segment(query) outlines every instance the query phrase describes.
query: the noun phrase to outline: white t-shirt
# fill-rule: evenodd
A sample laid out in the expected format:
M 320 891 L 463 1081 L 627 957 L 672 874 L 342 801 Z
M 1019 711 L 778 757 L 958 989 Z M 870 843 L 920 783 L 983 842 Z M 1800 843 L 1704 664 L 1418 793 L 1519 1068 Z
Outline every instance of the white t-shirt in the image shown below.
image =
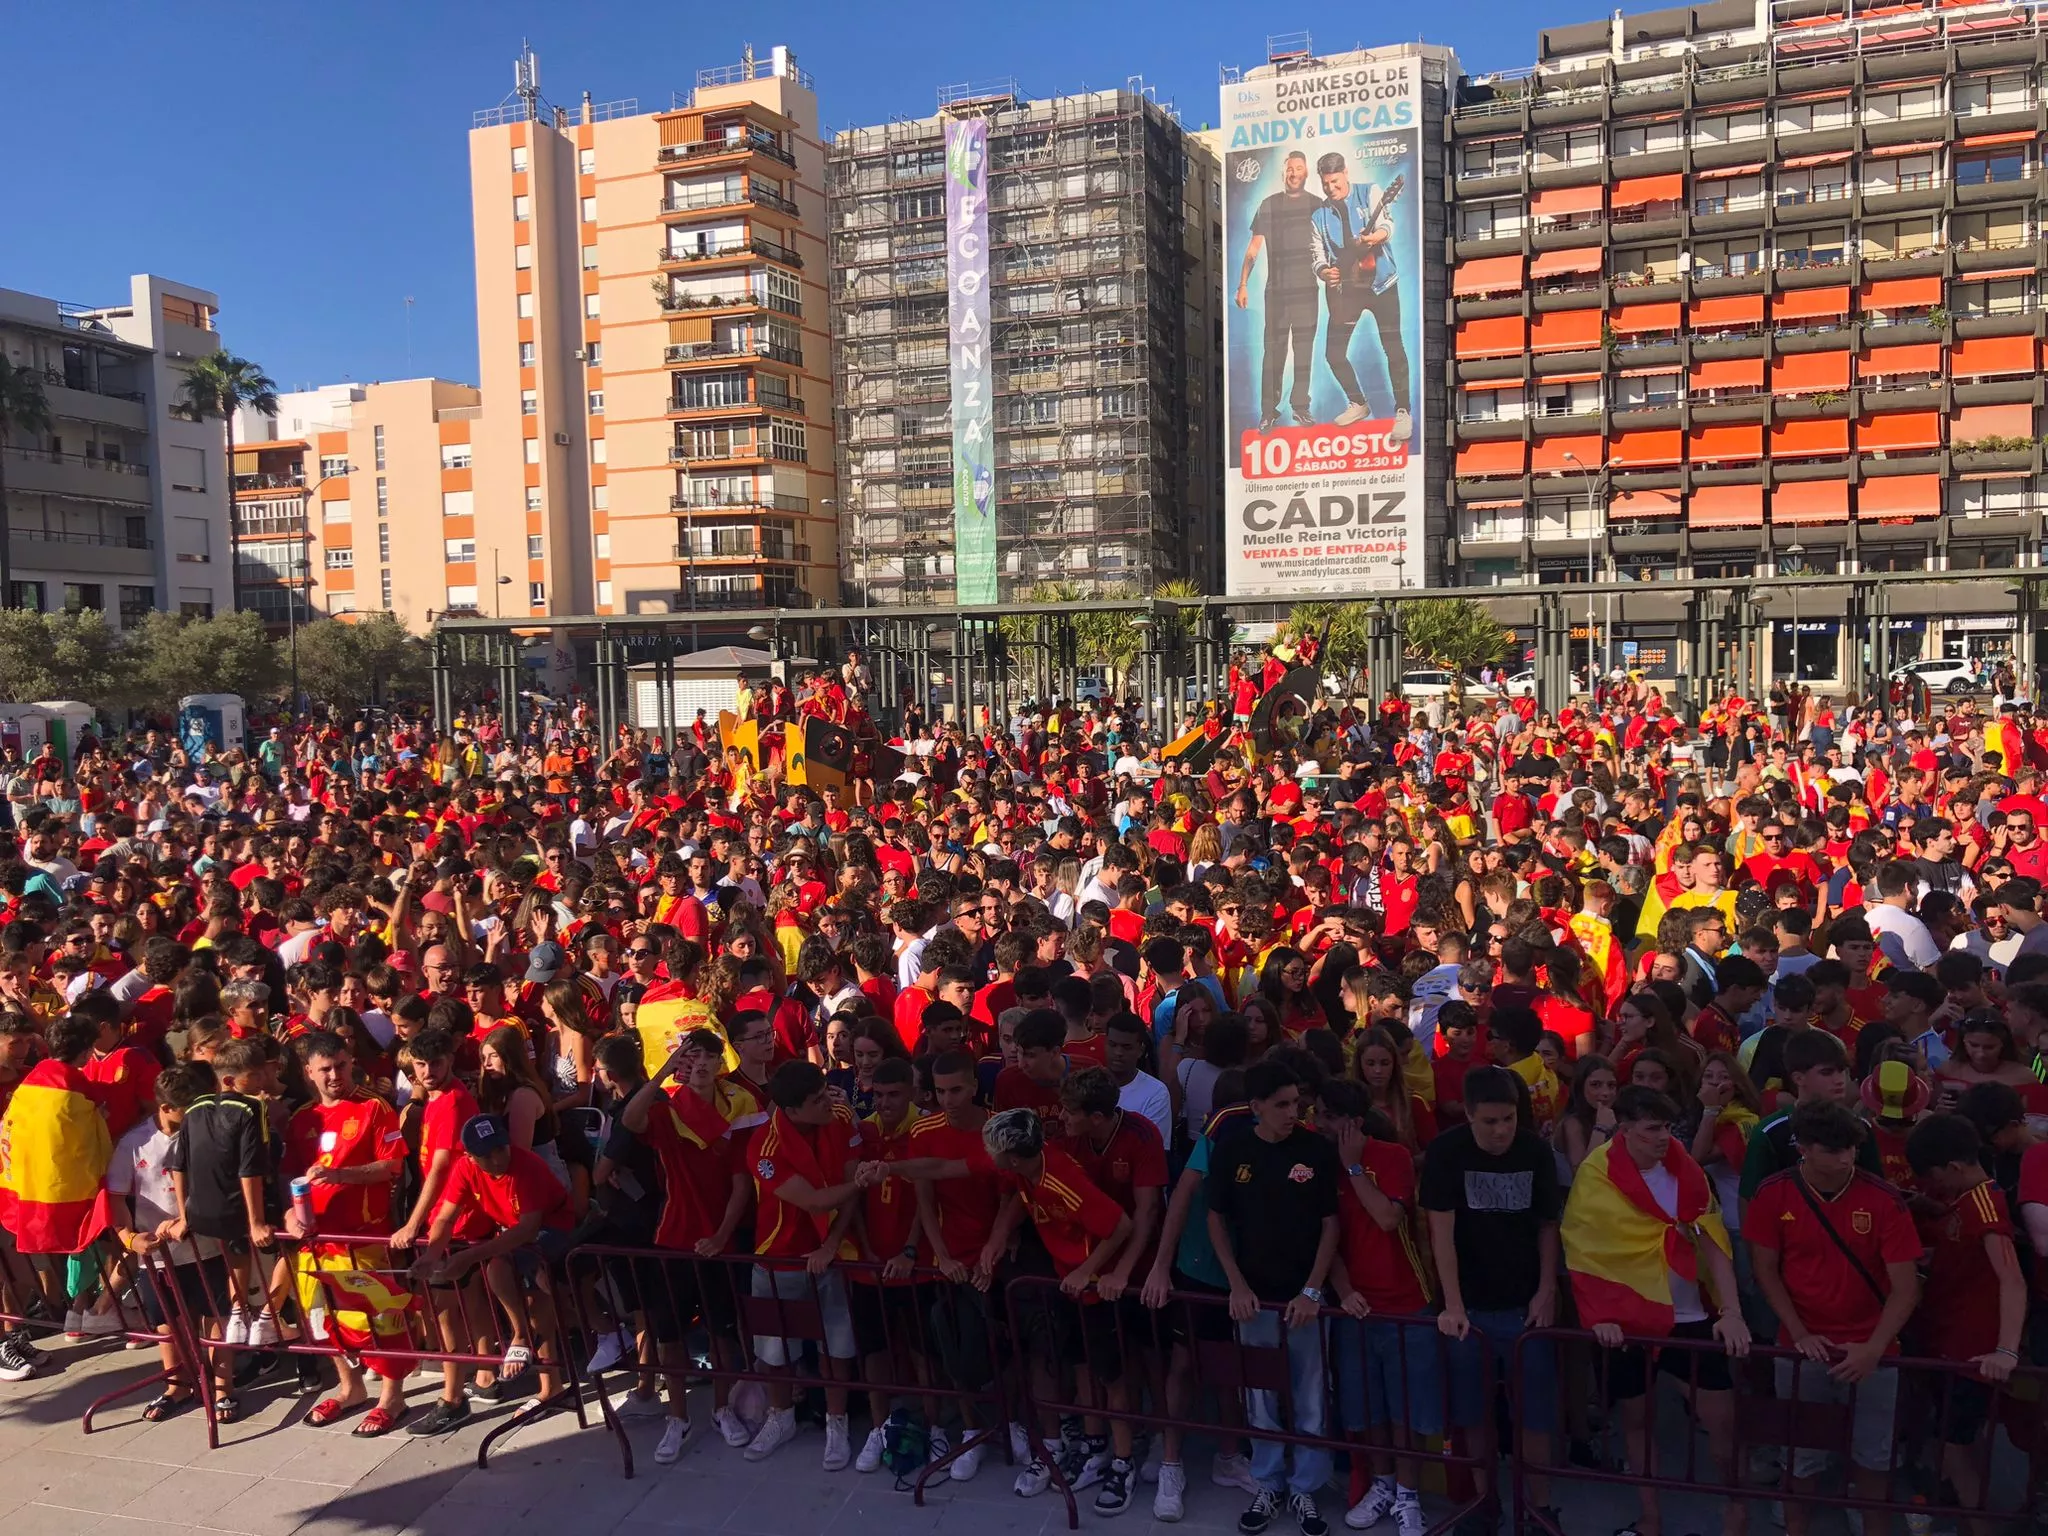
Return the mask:
M 135 1230 L 148 1233 L 176 1217 L 176 1198 L 167 1162 L 173 1138 L 161 1130 L 153 1112 L 127 1132 L 116 1146 L 105 1177 L 109 1191 L 130 1199 Z M 174 1264 L 190 1264 L 202 1255 L 211 1259 L 221 1252 L 217 1239 L 197 1239 L 197 1249 L 192 1241 L 173 1243 L 166 1251 Z
M 1940 951 L 1925 925 L 1918 917 L 1902 908 L 1881 902 L 1867 908 L 1864 915 L 1869 928 L 1878 941 L 1878 947 L 1895 963 L 1911 969 L 1924 970 L 1934 965 L 1940 957 Z
M 395 1039 L 395 1027 L 388 1013 L 380 1009 L 371 1008 L 363 1011 L 360 1016 L 367 1031 L 381 1048 L 389 1048 Z
M 1687 1280 L 1672 1272 L 1669 1277 L 1674 1311 L 1674 1323 L 1702 1322 L 1707 1316 L 1698 1282 Z M 1668 1170 L 1660 1165 L 1643 1172 L 1646 1186 L 1666 1214 L 1676 1220 L 1679 1206 L 1678 1179 Z M 1615 1155 L 1626 1155 L 1625 1150 Z
M 1129 1084 L 1123 1085 L 1119 1090 L 1120 1107 L 1126 1111 L 1139 1114 L 1151 1121 L 1160 1134 L 1163 1146 L 1171 1147 L 1173 1141 L 1171 1097 L 1167 1088 L 1160 1080 L 1140 1070 Z

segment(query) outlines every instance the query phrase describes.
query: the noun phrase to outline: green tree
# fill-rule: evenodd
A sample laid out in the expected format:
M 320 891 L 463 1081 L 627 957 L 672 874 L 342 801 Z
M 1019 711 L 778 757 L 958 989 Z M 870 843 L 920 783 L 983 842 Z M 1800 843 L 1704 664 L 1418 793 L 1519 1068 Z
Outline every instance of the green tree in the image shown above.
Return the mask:
M 1107 610 L 1083 613 L 1075 616 L 1078 658 L 1082 664 L 1103 667 L 1107 691 L 1112 696 L 1120 696 L 1130 670 L 1145 646 L 1143 633 L 1135 622 L 1135 613 L 1123 610 Z M 1115 584 L 1101 590 L 1096 596 L 1103 600 L 1133 600 L 1139 595 L 1130 584 Z
M 241 607 L 241 573 L 239 563 L 240 524 L 234 502 L 234 417 L 237 410 L 245 407 L 274 419 L 279 409 L 277 385 L 257 364 L 220 349 L 194 363 L 187 372 L 181 392 L 184 405 L 195 417 L 220 416 L 224 427 L 226 485 L 229 503 L 233 604 L 238 611 Z
M 25 702 L 58 696 L 45 690 L 52 679 L 53 640 L 44 615 L 32 609 L 10 608 L 0 611 L 0 675 L 7 679 L 3 690 L 12 701 Z
M 41 379 L 30 368 L 17 365 L 0 355 L 0 608 L 10 605 L 12 597 L 11 520 L 8 514 L 5 473 L 8 445 L 15 432 L 38 438 L 48 431 L 51 418 Z
M 103 708 L 128 704 L 127 659 L 123 638 L 98 611 L 81 611 L 42 615 L 49 648 L 48 673 L 43 690 L 31 696 L 42 699 L 75 699 Z
M 1461 697 L 1464 673 L 1499 660 L 1508 647 L 1506 630 L 1477 602 L 1461 598 L 1424 599 L 1400 605 L 1400 612 L 1406 655 L 1444 669 L 1452 674 L 1451 696 L 1454 701 Z
M 319 619 L 301 627 L 297 638 L 301 687 L 311 698 L 324 703 L 334 714 L 347 714 L 401 694 L 424 693 L 429 656 L 427 644 L 410 634 L 395 614 L 380 610 L 356 620 Z M 279 642 L 280 664 L 288 666 L 287 642 Z
M 153 611 L 129 636 L 129 668 L 137 704 L 160 711 L 174 710 L 178 699 L 186 694 L 215 692 L 237 694 L 249 701 L 275 696 L 284 687 L 285 669 L 258 613 L 246 611 L 200 619 Z

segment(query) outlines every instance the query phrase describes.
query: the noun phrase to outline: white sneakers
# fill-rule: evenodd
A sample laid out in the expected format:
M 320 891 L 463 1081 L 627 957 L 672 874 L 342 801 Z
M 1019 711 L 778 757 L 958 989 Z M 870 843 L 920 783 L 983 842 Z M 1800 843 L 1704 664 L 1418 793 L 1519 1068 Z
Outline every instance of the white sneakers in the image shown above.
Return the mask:
M 251 1320 L 248 1311 L 240 1305 L 234 1305 L 224 1323 L 222 1339 L 223 1343 L 230 1346 L 246 1346 L 250 1341 Z
M 654 1455 L 655 1463 L 663 1465 L 673 1464 L 679 1457 L 690 1429 L 687 1420 L 668 1418 Z
M 283 1341 L 277 1318 L 273 1310 L 265 1307 L 250 1324 L 248 1342 L 253 1347 L 267 1347 L 276 1345 Z M 118 1329 L 118 1319 L 110 1319 Z
M 1214 1486 L 1237 1488 L 1249 1494 L 1258 1492 L 1259 1486 L 1251 1473 L 1248 1457 L 1242 1454 L 1217 1455 L 1212 1464 L 1211 1481 Z
M 972 1445 L 960 1453 L 950 1466 L 949 1471 L 952 1480 L 958 1482 L 969 1482 L 976 1476 L 985 1445 Z
M 1013 1490 L 1016 1495 L 1023 1498 L 1035 1497 L 1043 1493 L 1050 1484 L 1052 1477 L 1050 1465 L 1044 1458 L 1046 1453 L 1042 1452 L 1022 1464 L 1013 1485 Z
M 760 1428 L 747 1443 L 744 1454 L 746 1460 L 761 1461 L 792 1439 L 796 1432 L 796 1420 L 794 1408 L 784 1409 L 771 1409 Z
M 1162 1462 L 1157 1470 L 1153 1514 L 1155 1520 L 1169 1523 L 1183 1519 L 1186 1476 L 1182 1464 Z
M 1416 1490 L 1400 1489 L 1397 1494 L 1394 1515 L 1398 1536 L 1423 1536 L 1429 1526 Z
M 876 1427 L 869 1432 L 859 1453 L 854 1462 L 855 1470 L 863 1474 L 875 1472 L 880 1468 L 887 1438 L 884 1428 Z
M 832 1472 L 844 1469 L 851 1459 L 850 1431 L 847 1415 L 828 1415 L 826 1419 L 825 1450 L 822 1462 L 823 1471 Z M 876 1459 L 879 1465 L 879 1448 Z
M 1396 1485 L 1390 1477 L 1380 1477 L 1375 1479 L 1359 1502 L 1348 1510 L 1344 1517 L 1344 1524 L 1353 1529 L 1367 1529 L 1382 1523 L 1393 1511 L 1397 1501 Z
M 1413 436 L 1412 414 L 1405 408 L 1397 408 L 1391 428 L 1388 435 L 1394 442 L 1405 442 Z
M 1332 425 L 1349 425 L 1367 419 L 1371 413 L 1366 405 L 1352 402 L 1333 419 Z

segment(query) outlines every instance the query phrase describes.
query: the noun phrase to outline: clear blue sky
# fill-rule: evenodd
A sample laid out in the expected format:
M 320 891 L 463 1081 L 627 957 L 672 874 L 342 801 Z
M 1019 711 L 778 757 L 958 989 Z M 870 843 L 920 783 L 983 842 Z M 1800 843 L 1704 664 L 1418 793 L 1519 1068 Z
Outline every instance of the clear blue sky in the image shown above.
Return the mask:
M 1406 40 L 1424 16 L 1472 73 L 1531 63 L 1538 28 L 1602 15 L 1594 0 L 1464 0 L 1438 8 L 1390 6 L 1376 35 L 1366 8 L 1249 6 L 1206 0 L 1033 0 L 1020 4 L 790 0 L 772 5 L 505 0 L 492 4 L 355 0 L 345 5 L 197 5 L 190 0 L 82 1 L 72 6 L 8 4 L 9 106 L 19 152 L 0 158 L 0 203 L 16 220 L 0 240 L 0 286 L 91 304 L 125 297 L 127 274 L 147 270 L 219 292 L 228 345 L 265 366 L 283 386 L 432 374 L 473 381 L 476 372 L 466 142 L 472 112 L 504 97 L 522 36 L 540 53 L 543 93 L 559 105 L 636 96 L 647 109 L 692 86 L 697 68 L 737 61 L 743 44 L 789 44 L 816 79 L 826 129 L 929 113 L 938 84 L 1012 76 L 1032 95 L 1111 86 L 1141 74 L 1191 127 L 1217 118 L 1219 65 L 1260 63 L 1267 33 L 1309 28 L 1320 51 Z M 404 299 L 413 297 L 409 364 Z

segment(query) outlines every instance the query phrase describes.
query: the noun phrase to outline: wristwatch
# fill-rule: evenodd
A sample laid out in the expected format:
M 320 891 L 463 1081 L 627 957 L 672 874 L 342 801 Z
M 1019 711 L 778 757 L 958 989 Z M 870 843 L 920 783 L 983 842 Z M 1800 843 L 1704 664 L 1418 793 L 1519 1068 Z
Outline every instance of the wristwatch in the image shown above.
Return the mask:
M 1359 1177 L 1364 1175 L 1365 1169 L 1362 1163 L 1354 1163 L 1345 1168 L 1345 1173 L 1351 1177 Z
M 1304 1286 L 1300 1292 L 1301 1296 L 1314 1302 L 1320 1306 L 1325 1302 L 1322 1292 L 1311 1286 Z

